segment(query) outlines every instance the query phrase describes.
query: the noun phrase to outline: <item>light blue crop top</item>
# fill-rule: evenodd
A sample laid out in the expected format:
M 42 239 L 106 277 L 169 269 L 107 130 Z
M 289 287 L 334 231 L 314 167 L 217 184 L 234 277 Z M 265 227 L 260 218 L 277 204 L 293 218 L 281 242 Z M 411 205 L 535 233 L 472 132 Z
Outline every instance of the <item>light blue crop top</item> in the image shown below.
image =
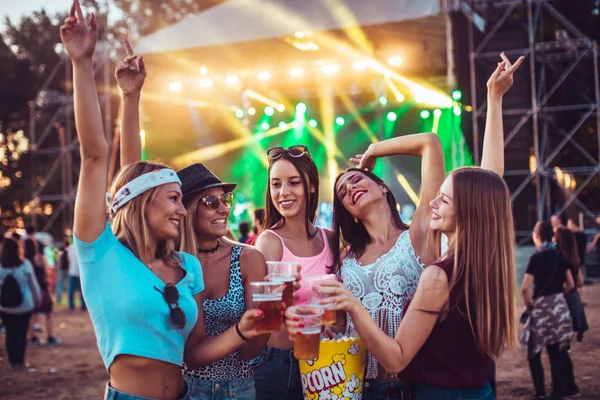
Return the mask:
M 186 315 L 186 325 L 184 329 L 178 329 L 171 324 L 169 317 L 170 308 L 163 296 L 155 287 L 163 291 L 165 284 L 126 247 L 115 237 L 108 222 L 105 229 L 93 243 L 84 242 L 75 237 L 74 241 L 79 259 L 81 274 L 82 291 L 90 314 L 97 339 L 98 347 L 106 368 L 109 369 L 116 356 L 123 354 L 139 356 L 163 361 L 182 366 L 185 343 L 198 318 L 198 308 L 193 296 L 202 291 L 204 287 L 201 265 L 197 258 L 186 253 L 180 252 L 183 268 L 186 272 L 185 277 L 175 285 L 180 293 L 179 306 Z

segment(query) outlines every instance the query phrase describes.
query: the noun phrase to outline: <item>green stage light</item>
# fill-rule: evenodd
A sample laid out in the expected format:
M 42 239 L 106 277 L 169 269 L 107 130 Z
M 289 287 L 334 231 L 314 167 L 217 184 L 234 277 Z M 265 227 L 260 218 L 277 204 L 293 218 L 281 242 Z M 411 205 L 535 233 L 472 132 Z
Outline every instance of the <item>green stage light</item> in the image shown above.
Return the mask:
M 287 125 L 286 122 L 282 121 L 280 121 L 278 125 L 279 128 L 283 130 L 286 129 Z
M 273 116 L 275 112 L 274 108 L 271 106 L 266 106 L 264 110 L 264 114 L 267 116 Z
M 309 127 L 314 128 L 316 128 L 318 126 L 318 122 L 314 119 L 310 119 L 308 122 Z
M 386 106 L 388 103 L 388 101 L 386 97 L 384 96 L 380 96 L 378 100 L 379 102 L 382 106 Z
M 461 108 L 459 107 L 461 106 L 454 106 L 453 109 L 453 111 L 456 116 L 460 116 L 462 112 Z
M 345 123 L 345 119 L 343 117 L 339 116 L 337 118 L 336 116 L 335 123 L 339 126 L 343 126 Z
M 441 117 L 442 113 L 443 112 L 439 109 L 435 109 L 433 113 L 435 117 Z
M 241 109 L 237 109 L 235 112 L 235 116 L 240 119 L 242 119 L 244 116 L 244 111 Z
M 306 104 L 302 103 L 298 103 L 297 105 L 296 103 L 296 112 L 302 114 L 306 112 L 307 108 Z
M 262 130 L 266 131 L 270 129 L 270 126 L 268 122 L 263 122 L 261 125 Z
M 388 121 L 393 122 L 397 120 L 397 114 L 394 112 L 389 112 L 387 115 L 387 117 Z
M 420 114 L 420 117 L 423 119 L 428 119 L 430 116 L 430 111 L 428 110 L 422 110 Z
M 461 91 L 457 89 L 452 92 L 452 99 L 456 101 L 460 101 L 462 98 L 462 93 Z

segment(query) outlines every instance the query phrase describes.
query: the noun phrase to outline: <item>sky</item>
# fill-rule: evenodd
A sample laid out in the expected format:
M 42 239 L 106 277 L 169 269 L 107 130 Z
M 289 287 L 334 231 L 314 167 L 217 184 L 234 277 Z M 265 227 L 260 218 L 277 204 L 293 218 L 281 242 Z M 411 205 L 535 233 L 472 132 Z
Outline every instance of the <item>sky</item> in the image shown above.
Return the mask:
M 0 0 L 1 7 L 0 8 L 0 15 L 2 16 L 0 24 L 4 27 L 4 17 L 9 15 L 11 22 L 15 23 L 20 20 L 21 16 L 26 15 L 34 11 L 44 8 L 47 13 L 51 15 L 63 9 L 68 9 L 71 4 L 71 0 Z

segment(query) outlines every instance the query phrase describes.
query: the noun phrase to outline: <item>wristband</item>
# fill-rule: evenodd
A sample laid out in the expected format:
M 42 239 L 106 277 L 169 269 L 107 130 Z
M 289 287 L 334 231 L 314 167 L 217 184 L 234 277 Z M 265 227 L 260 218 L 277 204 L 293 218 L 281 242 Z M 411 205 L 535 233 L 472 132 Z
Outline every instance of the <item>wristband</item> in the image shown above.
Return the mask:
M 235 324 L 236 331 L 237 333 L 240 338 L 244 341 L 248 341 L 249 339 L 242 334 L 239 328 L 239 322 Z

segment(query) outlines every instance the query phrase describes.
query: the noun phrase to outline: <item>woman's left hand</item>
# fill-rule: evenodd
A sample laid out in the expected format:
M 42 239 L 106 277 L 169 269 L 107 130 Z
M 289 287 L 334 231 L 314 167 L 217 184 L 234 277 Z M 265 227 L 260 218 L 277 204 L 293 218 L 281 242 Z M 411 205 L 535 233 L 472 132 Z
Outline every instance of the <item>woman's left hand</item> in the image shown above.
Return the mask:
M 316 289 L 318 293 L 330 296 L 319 301 L 319 303 L 324 306 L 329 306 L 328 309 L 335 310 L 340 310 L 348 312 L 351 312 L 357 309 L 361 304 L 359 300 L 341 283 L 336 281 L 325 281 L 319 285 Z
M 513 65 L 503 52 L 500 54 L 503 61 L 498 64 L 498 67 L 490 77 L 487 83 L 488 95 L 494 98 L 500 98 L 509 90 L 513 83 L 513 74 L 525 59 L 522 55 Z
M 350 162 L 357 164 L 357 168 L 364 169 L 371 171 L 374 169 L 377 159 L 377 158 L 373 153 L 373 144 L 371 144 L 363 154 L 358 154 L 354 157 L 350 157 Z

